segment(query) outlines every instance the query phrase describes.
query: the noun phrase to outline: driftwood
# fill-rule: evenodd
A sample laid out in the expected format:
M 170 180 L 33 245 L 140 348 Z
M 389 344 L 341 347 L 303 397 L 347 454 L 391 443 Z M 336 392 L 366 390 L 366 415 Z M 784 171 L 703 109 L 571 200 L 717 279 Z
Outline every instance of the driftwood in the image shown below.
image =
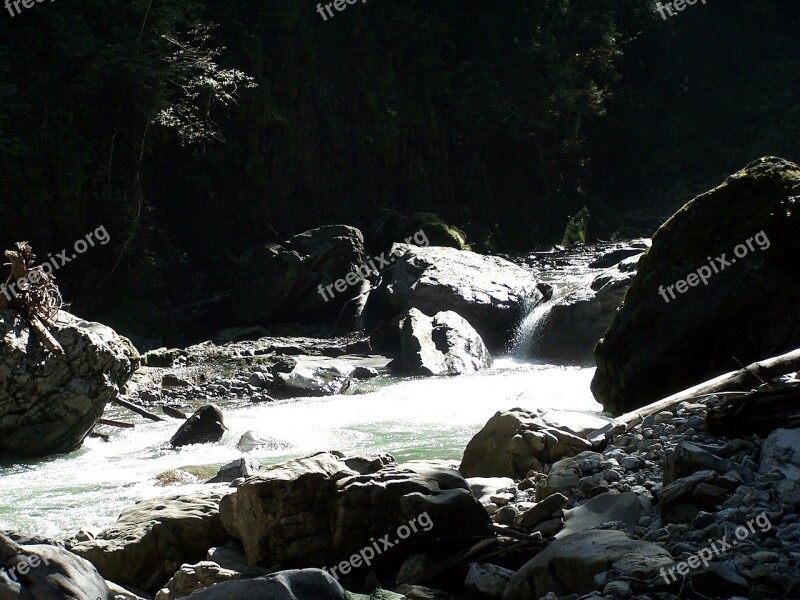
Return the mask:
M 113 402 L 138 414 L 153 421 L 164 421 L 164 419 L 158 415 L 147 410 L 137 405 L 125 400 L 121 398 L 115 398 Z
M 705 418 L 705 430 L 714 435 L 732 434 L 741 435 L 754 433 L 759 434 L 766 434 L 780 427 L 792 427 L 800 424 L 800 387 L 795 385 L 774 390 L 758 391 L 727 400 L 720 406 L 710 408 Z
M 166 415 L 178 419 L 186 420 L 189 418 L 184 411 L 172 406 L 166 405 L 162 407 L 162 412 Z
M 43 268 L 34 266 L 35 256 L 27 242 L 18 242 L 13 250 L 5 251 L 5 256 L 9 261 L 10 273 L 8 278 L 0 291 L 0 310 L 14 309 L 26 319 L 37 336 L 52 353 L 60 356 L 64 354 L 64 350 L 49 329 L 54 327 L 54 321 L 62 305 L 62 299 L 53 275 L 44 272 Z
M 743 369 L 727 373 L 651 404 L 620 416 L 614 422 L 623 422 L 629 430 L 643 418 L 662 411 L 671 409 L 683 402 L 696 400 L 720 392 L 748 390 L 755 386 L 760 385 L 762 381 L 776 378 L 800 370 L 800 348 L 788 353 L 751 364 Z
M 128 429 L 136 427 L 134 424 L 123 422 L 107 419 L 99 419 L 98 424 L 114 427 Z

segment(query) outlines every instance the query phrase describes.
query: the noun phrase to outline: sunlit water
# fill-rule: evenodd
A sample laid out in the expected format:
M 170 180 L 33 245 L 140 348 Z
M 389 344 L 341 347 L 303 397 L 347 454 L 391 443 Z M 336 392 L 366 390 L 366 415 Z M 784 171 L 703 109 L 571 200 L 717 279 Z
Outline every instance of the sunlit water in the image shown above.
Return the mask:
M 172 450 L 166 443 L 180 424 L 173 419 L 158 424 L 125 414 L 124 419 L 137 424 L 134 430 L 114 430 L 109 444 L 97 439 L 88 439 L 83 448 L 69 455 L 14 465 L 0 465 L 0 527 L 61 538 L 82 528 L 102 528 L 114 522 L 122 509 L 143 498 L 180 491 L 181 486 L 164 487 L 156 485 L 156 476 L 172 469 L 202 466 L 201 475 L 212 476 L 218 466 L 243 455 L 235 446 L 244 432 L 252 430 L 261 438 L 273 438 L 289 445 L 281 450 L 254 450 L 250 455 L 264 463 L 273 463 L 322 450 L 334 449 L 349 452 L 390 452 L 400 461 L 412 459 L 460 459 L 467 443 L 495 412 L 516 407 L 587 411 L 601 411 L 588 389 L 594 369 L 528 364 L 502 358 L 493 370 L 479 375 L 450 378 L 387 381 L 372 393 L 311 400 L 307 399 L 255 405 L 235 399 L 224 405 L 228 431 L 221 442 Z

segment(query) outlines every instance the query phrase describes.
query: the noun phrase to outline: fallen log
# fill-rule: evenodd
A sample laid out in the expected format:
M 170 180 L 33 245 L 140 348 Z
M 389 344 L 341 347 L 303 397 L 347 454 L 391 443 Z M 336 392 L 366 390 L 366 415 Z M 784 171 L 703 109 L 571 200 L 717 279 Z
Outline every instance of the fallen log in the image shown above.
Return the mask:
M 178 419 L 187 420 L 188 416 L 181 410 L 172 406 L 166 405 L 162 407 L 162 412 L 166 415 Z
M 754 392 L 727 400 L 720 406 L 710 408 L 706 416 L 705 423 L 705 430 L 714 435 L 725 435 L 767 434 L 781 427 L 793 427 L 800 424 L 800 386 L 794 385 L 788 387 L 772 390 Z
M 138 414 L 153 421 L 159 422 L 164 420 L 163 418 L 135 404 L 117 397 L 113 402 Z
M 724 374 L 636 410 L 624 414 L 615 419 L 616 423 L 624 423 L 629 430 L 642 419 L 648 416 L 665 410 L 669 410 L 683 402 L 694 400 L 719 392 L 749 390 L 754 386 L 760 385 L 762 380 L 773 379 L 800 370 L 800 348 L 785 354 L 754 363 L 742 369 Z
M 130 429 L 131 428 L 135 428 L 134 424 L 123 422 L 107 419 L 99 419 L 97 424 L 100 424 L 113 427 Z

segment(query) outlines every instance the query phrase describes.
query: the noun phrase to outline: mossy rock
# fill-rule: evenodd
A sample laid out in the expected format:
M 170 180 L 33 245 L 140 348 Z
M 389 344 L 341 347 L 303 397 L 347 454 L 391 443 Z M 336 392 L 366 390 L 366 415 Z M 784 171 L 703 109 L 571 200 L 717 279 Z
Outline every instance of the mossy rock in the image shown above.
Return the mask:
M 436 214 L 430 213 L 415 213 L 411 215 L 409 222 L 404 229 L 403 240 L 414 235 L 418 232 L 422 232 L 428 240 L 430 246 L 438 246 L 449 247 L 461 250 L 471 251 L 471 248 L 467 242 L 467 237 L 465 232 L 455 226 L 449 225 L 442 221 Z
M 598 368 L 591 389 L 604 407 L 617 414 L 629 411 L 729 371 L 800 346 L 800 269 L 796 266 L 800 249 L 800 166 L 776 157 L 765 157 L 748 165 L 715 188 L 699 196 L 677 211 L 654 235 L 651 248 L 643 257 L 625 298 L 604 337 L 594 349 Z

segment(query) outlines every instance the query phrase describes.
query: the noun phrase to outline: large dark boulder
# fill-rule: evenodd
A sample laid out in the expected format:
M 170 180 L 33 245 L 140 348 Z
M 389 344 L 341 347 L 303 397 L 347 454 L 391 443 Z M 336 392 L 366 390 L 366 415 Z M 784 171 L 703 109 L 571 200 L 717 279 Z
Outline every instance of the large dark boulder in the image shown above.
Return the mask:
M 591 386 L 596 398 L 608 409 L 617 413 L 629 411 L 722 373 L 740 368 L 739 362 L 747 364 L 800 346 L 800 287 L 798 201 L 800 194 L 800 167 L 782 159 L 767 156 L 751 164 L 714 189 L 692 200 L 672 217 L 655 233 L 651 248 L 639 262 L 638 271 L 603 340 L 595 348 L 597 371 Z
M 396 262 L 388 274 L 388 282 L 383 291 L 385 299 L 397 316 L 414 307 L 429 316 L 451 310 L 464 317 L 478 333 L 490 349 L 504 350 L 514 328 L 530 305 L 540 302 L 543 298 L 531 273 L 504 259 L 443 247 L 420 247 L 398 243 L 391 249 Z
M 106 404 L 115 398 L 138 366 L 140 358 L 131 342 L 104 325 L 83 321 L 65 312 L 59 312 L 52 333 L 64 349 L 64 356 L 53 355 L 44 348 L 28 324 L 15 310 L 0 311 L 0 437 L 0 459 L 67 453 L 77 449 L 102 415 Z
M 213 403 L 200 408 L 184 423 L 180 427 L 170 440 L 170 444 L 174 447 L 179 447 L 194 444 L 210 443 L 218 441 L 222 438 L 226 429 L 224 423 L 224 417 L 221 409 Z
M 362 293 L 363 281 L 354 276 L 366 263 L 363 234 L 357 228 L 341 225 L 331 225 L 305 232 L 293 237 L 282 245 L 266 244 L 253 249 L 240 258 L 237 265 L 232 300 L 232 310 L 237 322 L 249 325 L 295 321 L 320 321 L 337 318 L 345 304 Z M 340 280 L 345 280 L 338 288 L 324 289 Z

